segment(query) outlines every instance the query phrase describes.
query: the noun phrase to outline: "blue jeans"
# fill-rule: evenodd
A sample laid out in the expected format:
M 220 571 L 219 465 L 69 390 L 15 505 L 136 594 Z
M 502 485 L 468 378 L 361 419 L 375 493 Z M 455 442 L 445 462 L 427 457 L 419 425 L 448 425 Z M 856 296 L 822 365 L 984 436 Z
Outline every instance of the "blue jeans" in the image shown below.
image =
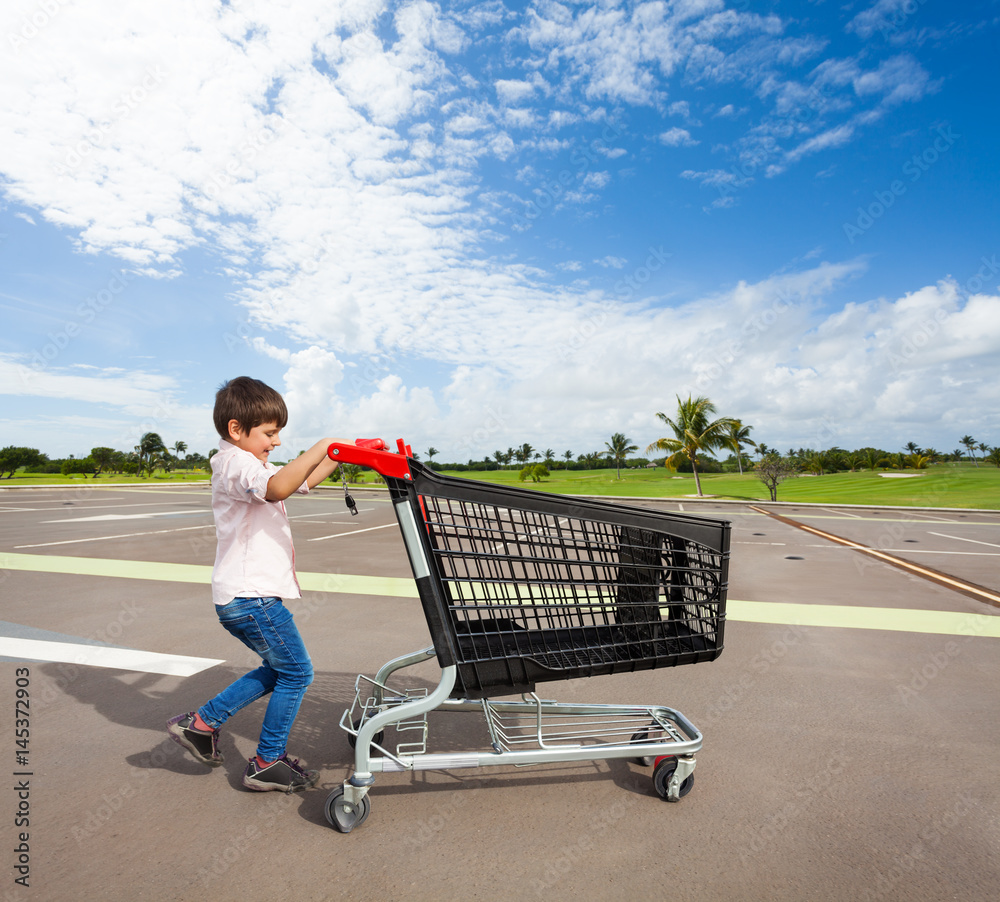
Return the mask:
M 313 679 L 312 663 L 291 614 L 284 606 L 281 598 L 238 598 L 217 609 L 222 626 L 262 658 L 261 666 L 240 678 L 199 709 L 198 714 L 210 727 L 219 728 L 230 716 L 269 692 L 270 696 L 262 725 L 257 753 L 265 761 L 275 760 L 285 753 L 288 736 L 307 688 Z

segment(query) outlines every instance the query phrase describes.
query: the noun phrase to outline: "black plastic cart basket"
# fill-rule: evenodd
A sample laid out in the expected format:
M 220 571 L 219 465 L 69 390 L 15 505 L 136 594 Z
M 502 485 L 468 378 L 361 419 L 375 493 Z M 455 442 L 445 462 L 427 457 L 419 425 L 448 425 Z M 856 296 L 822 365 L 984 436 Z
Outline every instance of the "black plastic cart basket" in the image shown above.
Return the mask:
M 653 784 L 660 797 L 675 802 L 690 790 L 702 735 L 679 711 L 661 706 L 567 704 L 540 699 L 533 690 L 540 683 L 713 661 L 723 649 L 730 529 L 727 521 L 441 476 L 413 459 L 410 450 L 400 439 L 397 454 L 381 448 L 332 443 L 328 453 L 335 460 L 374 468 L 387 482 L 433 645 L 387 662 L 374 677 L 357 677 L 355 701 L 340 722 L 356 748 L 354 774 L 328 797 L 325 808 L 329 823 L 344 833 L 365 821 L 370 811 L 368 793 L 377 772 L 631 758 L 654 765 Z M 434 710 L 476 711 L 484 715 L 490 738 L 489 749 L 456 753 L 427 753 L 427 713 Z M 393 673 L 435 657 L 442 670 L 436 689 L 398 690 L 387 685 Z M 392 727 L 400 741 L 390 745 L 384 734 Z

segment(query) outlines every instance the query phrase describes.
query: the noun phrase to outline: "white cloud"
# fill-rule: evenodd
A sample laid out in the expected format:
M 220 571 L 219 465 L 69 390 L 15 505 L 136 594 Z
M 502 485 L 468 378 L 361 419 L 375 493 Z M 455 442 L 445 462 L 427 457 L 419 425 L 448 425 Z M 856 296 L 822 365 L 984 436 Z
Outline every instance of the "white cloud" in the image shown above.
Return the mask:
M 172 403 L 172 393 L 178 386 L 174 378 L 139 370 L 125 373 L 119 368 L 60 366 L 56 363 L 60 351 L 54 343 L 48 343 L 33 354 L 18 354 L 0 353 L 0 384 L 3 394 L 106 404 L 117 407 L 130 414 L 141 414 Z M 78 369 L 94 369 L 96 373 L 86 375 L 74 372 Z M 50 356 L 49 347 L 54 349 Z
M 660 142 L 667 146 L 677 147 L 680 146 L 696 146 L 699 142 L 693 139 L 689 131 L 685 129 L 677 127 L 673 127 L 659 135 Z
M 702 185 L 717 188 L 721 187 L 741 185 L 752 179 L 732 170 L 713 169 L 705 171 L 685 170 L 680 173 L 680 177 L 690 180 L 699 181 Z
M 4 396 L 8 416 L 1 424 L 8 435 L 29 429 L 40 449 L 51 455 L 86 454 L 93 446 L 102 445 L 130 452 L 144 432 L 159 432 L 165 439 L 171 434 L 187 441 L 192 448 L 205 446 L 204 454 L 214 441 L 210 410 L 180 402 L 180 386 L 175 378 L 150 371 L 60 363 L 58 353 L 50 357 L 47 345 L 33 354 L 0 354 L 0 395 Z M 34 412 L 30 419 L 19 420 L 9 412 L 14 408 L 29 410 L 26 399 L 37 399 L 49 410 L 60 410 L 60 417 Z
M 908 18 L 920 9 L 918 4 L 912 0 L 877 0 L 874 5 L 854 16 L 847 26 L 847 30 L 856 32 L 862 40 L 869 40 L 878 30 L 883 38 L 891 37 Z
M 563 110 L 554 110 L 549 113 L 548 122 L 555 130 L 575 125 L 580 122 L 581 118 L 579 114 L 570 112 Z
M 891 106 L 899 103 L 916 101 L 937 88 L 926 71 L 915 58 L 908 54 L 901 54 L 881 62 L 875 70 L 858 75 L 853 82 L 854 89 L 860 98 L 872 95 L 881 95 L 881 104 Z
M 517 105 L 533 96 L 536 90 L 534 84 L 528 81 L 522 80 L 501 79 L 496 81 L 494 86 L 498 97 L 504 105 Z
M 640 6 L 628 12 L 611 6 L 582 8 L 575 16 L 556 3 L 530 8 L 525 32 L 530 47 L 545 54 L 546 72 L 559 72 L 571 82 L 580 84 L 586 97 L 595 100 L 625 101 L 629 103 L 650 104 L 660 99 L 662 93 L 658 87 L 658 74 L 670 75 L 683 59 L 686 40 L 672 25 L 664 7 L 657 5 Z
M 794 162 L 807 155 L 829 149 L 842 146 L 850 141 L 854 135 L 854 127 L 848 123 L 831 129 L 805 141 L 786 155 L 786 159 L 790 162 Z
M 610 174 L 605 171 L 596 172 L 592 171 L 586 173 L 581 184 L 585 188 L 603 188 L 610 182 L 611 178 Z

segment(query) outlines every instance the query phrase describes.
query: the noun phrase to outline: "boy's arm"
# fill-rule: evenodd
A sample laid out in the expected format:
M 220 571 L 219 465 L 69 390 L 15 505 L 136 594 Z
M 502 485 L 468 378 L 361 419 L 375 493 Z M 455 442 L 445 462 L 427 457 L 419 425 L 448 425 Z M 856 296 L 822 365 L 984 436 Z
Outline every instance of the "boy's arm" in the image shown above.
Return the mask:
M 308 477 L 306 481 L 309 488 L 311 489 L 318 485 L 330 476 L 338 466 L 337 462 L 333 460 L 327 455 L 324 460 L 319 463 Z
M 335 438 L 326 438 L 321 440 L 305 452 L 278 470 L 268 481 L 266 495 L 267 501 L 282 501 L 299 489 L 303 482 L 308 482 L 310 488 L 331 474 L 336 465 L 327 455 L 327 449 L 332 442 L 344 442 L 348 440 Z M 314 482 L 311 477 L 318 471 L 318 477 Z

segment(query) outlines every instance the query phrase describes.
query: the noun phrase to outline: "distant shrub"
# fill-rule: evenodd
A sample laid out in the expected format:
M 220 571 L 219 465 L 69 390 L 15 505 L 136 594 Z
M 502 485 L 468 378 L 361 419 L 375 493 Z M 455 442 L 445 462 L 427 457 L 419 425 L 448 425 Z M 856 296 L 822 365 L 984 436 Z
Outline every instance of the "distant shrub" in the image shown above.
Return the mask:
M 519 476 L 519 480 L 523 482 L 530 478 L 532 482 L 538 483 L 544 478 L 550 477 L 550 473 L 545 464 L 539 463 L 538 464 L 528 465 L 521 470 Z

